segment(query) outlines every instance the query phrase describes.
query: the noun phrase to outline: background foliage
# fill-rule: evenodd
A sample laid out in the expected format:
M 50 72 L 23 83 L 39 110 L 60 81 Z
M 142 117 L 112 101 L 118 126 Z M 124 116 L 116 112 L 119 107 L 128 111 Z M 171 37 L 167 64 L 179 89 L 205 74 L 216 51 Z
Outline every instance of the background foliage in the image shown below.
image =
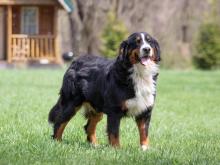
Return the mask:
M 191 69 L 193 67 L 192 62 L 194 52 L 191 50 L 195 50 L 196 46 L 194 43 L 201 26 L 207 20 L 213 19 L 213 15 L 215 16 L 216 22 L 220 22 L 220 0 L 180 0 L 176 1 L 170 0 L 163 1 L 159 0 L 142 0 L 140 4 L 135 1 L 121 0 L 110 0 L 106 1 L 94 0 L 72 0 L 74 4 L 75 9 L 71 16 L 74 27 L 69 29 L 74 30 L 70 34 L 68 28 L 68 19 L 65 23 L 65 15 L 62 15 L 61 23 L 62 41 L 62 47 L 64 52 L 70 49 L 68 46 L 73 46 L 73 52 L 94 54 L 99 54 L 103 53 L 105 48 L 101 48 L 102 43 L 106 42 L 104 46 L 108 45 L 111 50 L 117 49 L 114 41 L 119 40 L 116 35 L 112 35 L 112 33 L 108 32 L 107 28 L 113 29 L 109 21 L 109 11 L 114 11 L 118 20 L 122 22 L 130 34 L 139 31 L 146 31 L 158 40 L 160 44 L 162 52 L 162 66 L 165 68 Z M 106 53 L 111 56 L 118 53 L 114 52 L 110 51 Z M 76 39 L 72 42 L 68 42 L 71 35 Z M 108 33 L 112 39 L 113 43 L 109 42 Z M 100 37 L 103 31 L 104 37 Z M 120 42 L 125 39 L 126 39 L 127 35 Z
M 193 60 L 194 58 L 194 63 L 196 66 L 197 67 L 203 69 L 212 69 L 219 68 L 220 66 L 220 28 L 219 24 L 215 23 L 206 23 L 202 25 L 199 32 L 198 40 L 196 46 L 196 55 L 194 55 Z
M 103 31 L 102 35 L 102 39 L 103 45 L 101 48 L 101 52 L 105 57 L 112 58 L 116 56 L 118 52 L 120 43 L 128 37 L 128 32 L 124 24 L 116 18 L 116 14 L 112 11 L 108 13 L 108 21 L 106 26 Z

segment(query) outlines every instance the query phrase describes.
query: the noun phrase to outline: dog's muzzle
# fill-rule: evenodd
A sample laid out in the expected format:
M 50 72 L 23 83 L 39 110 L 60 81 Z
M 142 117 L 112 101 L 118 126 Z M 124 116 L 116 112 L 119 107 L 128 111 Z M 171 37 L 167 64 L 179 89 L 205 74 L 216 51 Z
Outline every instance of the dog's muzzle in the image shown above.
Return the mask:
M 152 51 L 150 47 L 145 47 L 143 48 L 142 48 L 139 59 L 139 61 L 141 64 L 146 66 L 147 64 L 148 66 L 148 63 L 151 59 L 150 60 L 151 52 Z

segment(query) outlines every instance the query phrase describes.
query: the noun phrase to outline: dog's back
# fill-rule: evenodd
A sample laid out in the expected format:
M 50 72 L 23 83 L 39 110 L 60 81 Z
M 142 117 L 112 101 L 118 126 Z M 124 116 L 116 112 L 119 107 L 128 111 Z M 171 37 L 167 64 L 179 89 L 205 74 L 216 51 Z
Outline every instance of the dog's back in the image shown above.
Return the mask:
M 49 122 L 54 124 L 58 122 L 59 123 L 63 121 L 63 120 L 67 120 L 73 116 L 75 112 L 74 112 L 73 108 L 79 106 L 84 102 L 91 100 L 99 102 L 102 100 L 100 91 L 103 91 L 103 82 L 105 79 L 104 77 L 109 73 L 109 69 L 112 65 L 114 61 L 102 57 L 91 55 L 85 55 L 80 57 L 76 60 L 72 62 L 72 63 L 64 75 L 63 82 L 60 91 L 60 97 L 57 102 L 51 110 L 49 114 Z M 65 109 L 63 105 L 68 105 L 64 113 L 63 109 Z

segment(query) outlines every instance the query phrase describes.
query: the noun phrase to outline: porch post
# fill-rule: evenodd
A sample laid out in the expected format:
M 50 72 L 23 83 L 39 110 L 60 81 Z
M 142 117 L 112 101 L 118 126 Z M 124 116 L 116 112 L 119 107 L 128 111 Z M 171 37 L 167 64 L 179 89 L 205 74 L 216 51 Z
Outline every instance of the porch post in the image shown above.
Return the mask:
M 54 61 L 61 64 L 62 63 L 60 51 L 60 45 L 59 40 L 60 42 L 59 38 L 58 27 L 58 8 L 57 5 L 54 9 L 54 30 L 55 40 L 54 44 L 55 52 L 55 60 L 57 61 Z
M 11 43 L 12 29 L 12 7 L 13 6 L 9 5 L 7 7 L 7 59 L 8 63 L 11 63 L 12 61 L 12 47 Z

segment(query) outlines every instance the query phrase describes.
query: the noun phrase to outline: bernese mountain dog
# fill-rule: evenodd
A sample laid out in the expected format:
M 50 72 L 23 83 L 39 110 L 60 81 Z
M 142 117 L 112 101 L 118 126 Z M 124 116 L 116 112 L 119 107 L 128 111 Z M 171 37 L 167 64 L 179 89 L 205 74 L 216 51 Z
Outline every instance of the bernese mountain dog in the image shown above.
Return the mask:
M 60 90 L 60 97 L 49 113 L 49 122 L 53 124 L 53 133 L 52 137 L 57 140 L 61 140 L 63 132 L 67 124 L 70 120 L 83 105 L 85 110 L 85 116 L 88 120 L 84 128 L 87 135 L 87 139 L 91 144 L 96 144 L 96 125 L 102 118 L 105 113 L 107 116 L 107 131 L 109 142 L 109 144 L 115 147 L 120 146 L 119 137 L 119 128 L 121 119 L 126 116 L 134 117 L 139 131 L 141 148 L 144 150 L 148 149 L 149 143 L 148 130 L 151 117 L 151 113 L 154 105 L 156 93 L 156 82 L 159 70 L 160 50 L 158 42 L 151 36 L 147 33 L 143 32 L 138 32 L 129 36 L 127 40 L 123 41 L 120 46 L 118 56 L 113 61 L 99 56 L 87 55 L 82 56 L 72 62 L 72 63 L 65 73 L 62 86 Z

